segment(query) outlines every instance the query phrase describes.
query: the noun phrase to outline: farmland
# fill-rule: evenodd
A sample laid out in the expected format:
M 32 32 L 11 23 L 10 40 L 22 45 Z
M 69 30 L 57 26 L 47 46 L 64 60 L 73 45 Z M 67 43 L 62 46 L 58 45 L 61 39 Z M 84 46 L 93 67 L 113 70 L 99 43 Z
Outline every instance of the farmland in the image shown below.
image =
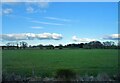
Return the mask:
M 60 49 L 62 50 L 57 49 L 49 50 L 32 49 L 28 49 L 24 50 L 3 50 L 2 55 L 3 74 L 5 72 L 10 73 L 15 72 L 13 73 L 24 75 L 31 76 L 34 70 L 34 74 L 38 76 L 52 76 L 57 71 L 55 70 L 62 69 L 69 69 L 74 70 L 77 74 L 82 75 L 86 73 L 92 75 L 96 75 L 96 74 L 101 72 L 105 72 L 111 75 L 115 74 L 117 73 L 118 65 L 118 51 L 114 49 Z

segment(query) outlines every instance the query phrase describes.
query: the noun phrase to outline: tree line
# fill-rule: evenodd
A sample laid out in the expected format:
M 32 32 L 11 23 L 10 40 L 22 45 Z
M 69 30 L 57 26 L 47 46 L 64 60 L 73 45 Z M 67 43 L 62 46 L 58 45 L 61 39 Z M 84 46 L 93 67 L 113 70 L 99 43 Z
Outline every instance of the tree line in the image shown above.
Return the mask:
M 42 44 L 31 46 L 33 45 L 28 45 L 28 43 L 23 41 L 21 42 L 9 42 L 4 46 L 2 46 L 2 49 L 29 49 L 27 48 L 36 49 L 61 49 L 68 48 L 73 49 L 77 48 L 92 49 L 119 49 L 120 47 L 120 41 L 117 46 L 116 44 L 115 46 L 115 42 L 111 41 L 99 42 L 101 41 L 92 41 L 88 43 L 80 43 L 76 44 L 72 43 L 74 44 L 69 44 L 65 45 L 59 44 L 58 46 L 50 45 L 52 44 L 48 45 L 42 45 Z

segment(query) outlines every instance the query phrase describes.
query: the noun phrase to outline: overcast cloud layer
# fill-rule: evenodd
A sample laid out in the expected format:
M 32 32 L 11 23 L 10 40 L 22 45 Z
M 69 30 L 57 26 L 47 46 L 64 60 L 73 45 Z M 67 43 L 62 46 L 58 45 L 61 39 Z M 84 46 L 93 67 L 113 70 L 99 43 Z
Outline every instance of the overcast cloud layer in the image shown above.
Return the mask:
M 28 33 L 22 33 L 20 34 L 6 34 L 0 35 L 0 38 L 2 38 L 2 40 L 12 41 L 25 40 L 30 40 L 39 39 L 39 40 L 43 39 L 47 39 L 58 40 L 62 39 L 62 35 L 61 34 L 53 33 L 44 33 L 40 34 Z

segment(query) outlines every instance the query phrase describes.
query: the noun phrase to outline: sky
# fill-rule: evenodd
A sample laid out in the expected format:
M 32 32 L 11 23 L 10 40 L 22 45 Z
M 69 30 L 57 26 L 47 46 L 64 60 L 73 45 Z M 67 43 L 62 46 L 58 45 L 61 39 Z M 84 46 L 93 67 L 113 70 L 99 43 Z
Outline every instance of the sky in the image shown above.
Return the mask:
M 15 42 L 24 41 L 28 42 L 29 45 L 36 45 L 41 44 L 46 45 L 50 44 L 55 45 L 63 44 L 63 45 L 71 43 L 86 43 L 92 41 L 98 40 L 102 42 L 105 41 L 115 41 L 115 43 L 118 38 L 120 38 L 120 34 L 118 34 L 118 3 L 116 2 L 39 2 L 35 3 L 31 2 L 14 2 L 8 3 L 8 2 L 2 4 L 2 15 L 1 13 L 2 19 L 2 34 L 0 35 L 2 38 L 2 44 L 4 45 L 8 42 Z

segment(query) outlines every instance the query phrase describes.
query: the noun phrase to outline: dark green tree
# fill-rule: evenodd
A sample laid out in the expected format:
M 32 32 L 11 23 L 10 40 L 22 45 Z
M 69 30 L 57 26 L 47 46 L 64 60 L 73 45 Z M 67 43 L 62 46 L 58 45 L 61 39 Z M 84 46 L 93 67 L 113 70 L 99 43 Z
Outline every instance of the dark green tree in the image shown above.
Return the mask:
M 27 42 L 22 41 L 21 43 L 20 41 L 20 47 L 24 49 L 28 46 Z
M 61 44 L 59 44 L 59 49 L 63 49 L 63 45 Z

